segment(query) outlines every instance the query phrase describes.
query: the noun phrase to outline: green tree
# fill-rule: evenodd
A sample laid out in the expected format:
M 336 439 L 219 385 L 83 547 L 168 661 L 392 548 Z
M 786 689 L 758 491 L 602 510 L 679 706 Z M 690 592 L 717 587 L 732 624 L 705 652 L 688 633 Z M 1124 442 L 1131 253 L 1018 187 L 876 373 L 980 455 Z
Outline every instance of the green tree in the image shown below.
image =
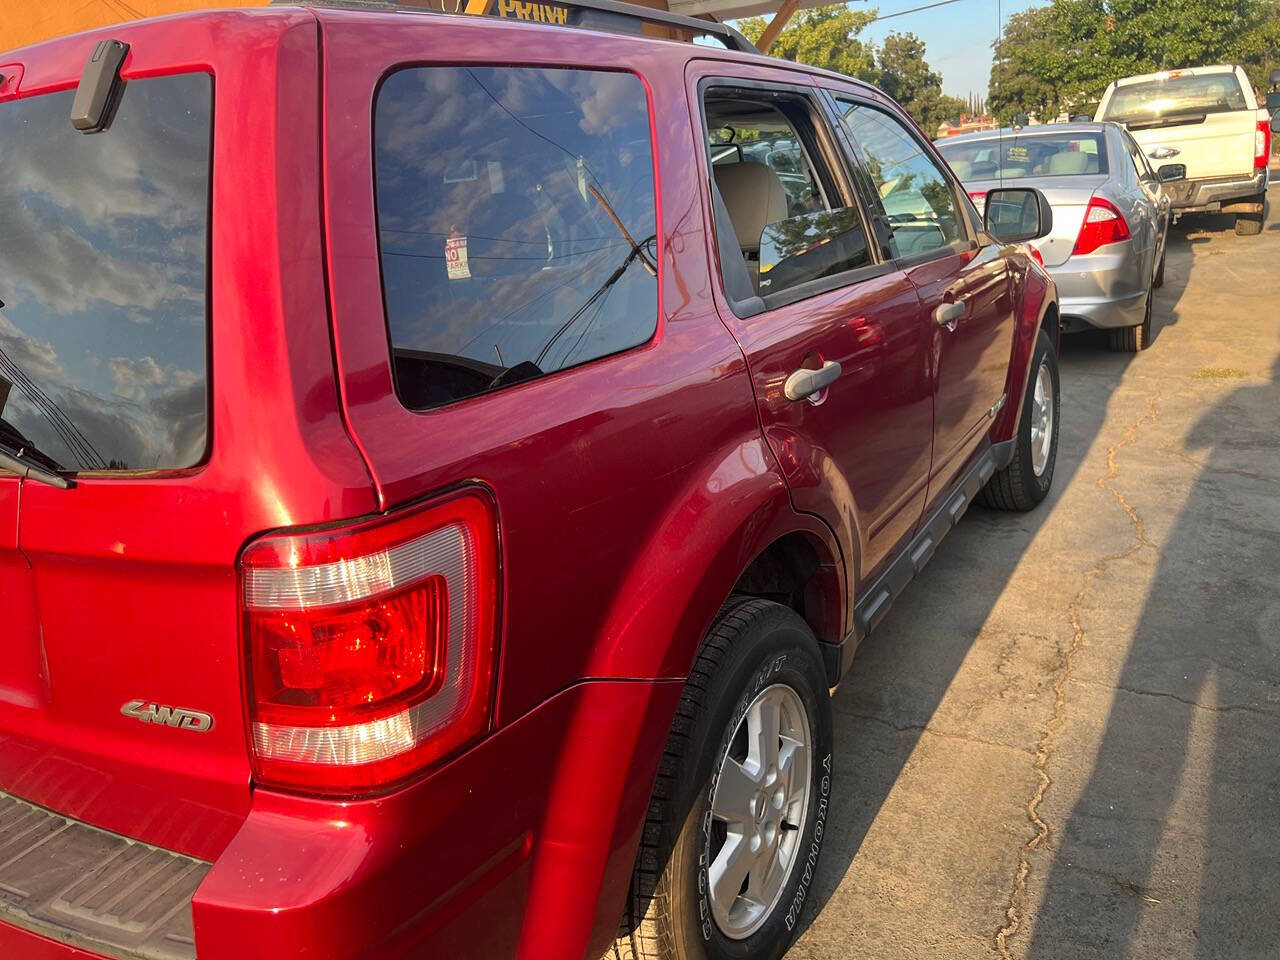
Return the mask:
M 968 108 L 963 99 L 942 94 L 941 76 L 930 68 L 925 58 L 925 43 L 912 33 L 890 32 L 876 52 L 876 70 L 875 81 L 880 88 L 904 107 L 920 125 L 926 134 L 932 138 L 943 121 L 958 119 Z
M 1217 63 L 1239 63 L 1247 69 L 1256 87 L 1261 85 L 1267 71 L 1280 60 L 1280 0 L 1066 0 L 1052 0 L 1051 4 L 1011 16 L 994 48 L 988 107 L 1005 123 L 1016 113 L 1032 113 L 1045 120 L 1065 109 L 1096 103 L 1111 80 L 1134 74 Z
M 858 35 L 878 15 L 875 10 L 855 11 L 842 4 L 799 11 L 783 30 L 768 52 L 772 55 L 863 79 L 873 79 L 875 75 L 875 52 L 871 44 L 858 39 Z M 754 43 L 759 40 L 768 22 L 763 17 L 750 17 L 737 22 L 738 29 Z

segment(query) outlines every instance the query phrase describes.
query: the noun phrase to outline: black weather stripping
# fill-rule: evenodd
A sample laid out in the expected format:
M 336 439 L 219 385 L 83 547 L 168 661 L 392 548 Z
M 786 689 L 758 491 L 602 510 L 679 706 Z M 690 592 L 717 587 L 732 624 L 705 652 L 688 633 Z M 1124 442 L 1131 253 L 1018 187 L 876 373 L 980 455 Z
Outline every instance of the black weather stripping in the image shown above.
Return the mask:
M 84 69 L 75 95 L 71 113 L 71 123 L 76 130 L 86 134 L 100 132 L 108 126 L 117 101 L 121 86 L 120 69 L 130 45 L 118 40 L 110 39 L 101 41 L 96 45 Z

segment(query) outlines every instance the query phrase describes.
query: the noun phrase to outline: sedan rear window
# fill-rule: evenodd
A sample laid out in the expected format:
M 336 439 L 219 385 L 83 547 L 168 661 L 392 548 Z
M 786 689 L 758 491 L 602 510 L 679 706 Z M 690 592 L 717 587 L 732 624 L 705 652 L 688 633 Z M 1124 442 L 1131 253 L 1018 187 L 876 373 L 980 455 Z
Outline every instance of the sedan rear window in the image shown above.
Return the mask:
M 1159 120 L 1163 118 L 1235 111 L 1248 109 L 1242 89 L 1234 72 L 1202 75 L 1182 75 L 1118 86 L 1108 103 L 1102 119 L 1128 123 Z
M 1074 133 L 1070 134 L 1038 134 L 960 142 L 939 141 L 936 145 L 961 182 L 991 179 L 1019 179 L 1108 173 L 1108 165 L 1103 135 L 1099 133 Z
M 647 98 L 642 82 L 632 74 L 579 70 L 493 67 L 426 67 L 400 70 L 384 82 L 377 97 L 374 145 L 378 225 L 385 304 L 398 396 L 411 409 L 426 409 L 524 381 L 634 347 L 651 339 L 657 325 L 655 196 Z
M 89 136 L 75 131 L 69 120 L 74 90 L 0 103 L 0 323 L 0 442 L 54 468 L 75 471 L 176 469 L 199 463 L 207 447 L 207 256 L 212 80 L 206 73 L 128 81 L 109 129 Z

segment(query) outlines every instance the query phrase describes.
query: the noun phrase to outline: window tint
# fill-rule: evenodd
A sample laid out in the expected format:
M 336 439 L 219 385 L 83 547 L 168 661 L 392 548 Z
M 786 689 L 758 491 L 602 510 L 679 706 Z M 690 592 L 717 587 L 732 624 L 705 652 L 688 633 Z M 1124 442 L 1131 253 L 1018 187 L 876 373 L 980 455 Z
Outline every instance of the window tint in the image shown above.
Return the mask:
M 936 146 L 961 182 L 999 178 L 1007 180 L 1033 177 L 1038 178 L 1087 174 L 1104 174 L 1109 171 L 1102 133 L 1041 134 L 1022 134 L 976 141 L 940 142 Z
M 736 242 L 755 290 L 764 297 L 808 282 L 834 276 L 872 263 L 859 210 L 834 198 L 834 180 L 813 151 L 805 146 L 805 135 L 817 121 L 809 98 L 757 91 L 714 88 L 708 92 L 705 101 L 710 156 L 717 187 L 733 225 Z
M 172 469 L 194 465 L 205 455 L 207 430 L 206 273 L 212 79 L 203 73 L 129 81 L 109 130 L 92 136 L 75 132 L 69 120 L 74 90 L 0 104 L 0 302 L 0 443 L 20 446 L 47 466 L 78 470 Z
M 1135 175 L 1139 181 L 1145 176 L 1155 177 L 1141 149 L 1126 131 L 1121 138 L 1131 161 Z
M 648 341 L 657 321 L 655 197 L 646 92 L 633 74 L 530 68 L 436 67 L 399 70 L 385 81 L 377 97 L 374 151 L 380 250 L 386 309 L 399 398 L 410 409 L 433 407 L 605 356 Z
M 890 257 L 906 257 L 935 250 L 966 238 L 958 218 L 956 201 L 949 182 L 936 163 L 901 123 L 885 112 L 852 101 L 837 99 L 839 113 L 850 137 L 865 158 L 882 207 L 890 226 Z

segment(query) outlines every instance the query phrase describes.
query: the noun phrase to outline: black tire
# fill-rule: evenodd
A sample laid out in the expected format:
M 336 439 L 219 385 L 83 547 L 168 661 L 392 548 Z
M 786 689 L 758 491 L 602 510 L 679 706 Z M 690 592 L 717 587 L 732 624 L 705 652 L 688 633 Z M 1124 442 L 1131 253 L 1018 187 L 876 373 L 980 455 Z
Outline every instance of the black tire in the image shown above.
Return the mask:
M 1039 332 L 1029 372 L 1017 434 L 1014 440 L 1014 454 L 1009 464 L 990 479 L 979 495 L 979 502 L 994 509 L 1023 512 L 1031 510 L 1045 498 L 1051 488 L 1059 437 L 1060 394 L 1058 365 L 1055 348 L 1044 330 Z M 1043 468 L 1039 474 L 1035 472 L 1032 445 L 1033 400 L 1036 379 L 1042 366 L 1047 368 L 1052 387 L 1051 428 L 1048 454 Z
M 1252 201 L 1262 204 L 1262 210 L 1255 214 L 1237 214 L 1235 221 L 1235 233 L 1239 236 L 1258 236 L 1262 231 L 1266 215 L 1267 201 L 1266 191 L 1252 198 Z
M 723 606 L 700 651 L 679 703 L 654 788 L 619 936 L 606 957 L 612 960 L 778 960 L 790 945 L 812 885 L 830 803 L 832 727 L 827 681 L 816 638 L 802 619 L 790 609 L 766 600 L 738 597 Z M 742 740 L 734 736 L 756 696 L 776 684 L 789 686 L 803 705 L 811 735 L 807 810 L 782 892 L 757 930 L 744 939 L 731 939 L 721 931 L 709 901 L 708 866 L 714 861 L 717 823 L 711 815 L 711 805 L 724 759 Z
M 1237 214 L 1235 224 L 1235 233 L 1239 236 L 1255 236 L 1261 234 L 1263 227 L 1263 214 Z
M 1149 290 L 1145 301 L 1143 322 L 1137 326 L 1114 328 L 1109 330 L 1110 349 L 1117 352 L 1137 353 L 1147 349 L 1151 342 L 1153 303 L 1154 296 L 1153 291 Z

